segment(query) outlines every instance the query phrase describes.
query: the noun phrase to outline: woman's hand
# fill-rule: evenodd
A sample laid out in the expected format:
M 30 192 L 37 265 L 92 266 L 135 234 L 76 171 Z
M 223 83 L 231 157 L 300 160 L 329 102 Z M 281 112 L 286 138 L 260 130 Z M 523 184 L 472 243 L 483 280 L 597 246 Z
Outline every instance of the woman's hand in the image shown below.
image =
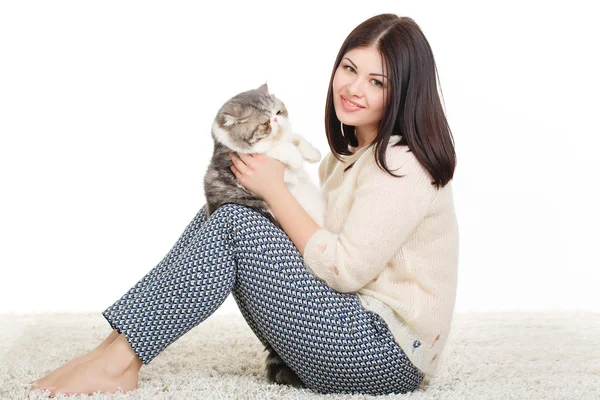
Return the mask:
M 238 180 L 245 188 L 269 203 L 274 197 L 279 196 L 282 190 L 288 190 L 283 180 L 283 176 L 285 168 L 285 164 L 263 153 L 252 153 L 248 154 L 238 153 L 239 157 L 231 153 L 227 153 L 234 163 L 230 167 Z

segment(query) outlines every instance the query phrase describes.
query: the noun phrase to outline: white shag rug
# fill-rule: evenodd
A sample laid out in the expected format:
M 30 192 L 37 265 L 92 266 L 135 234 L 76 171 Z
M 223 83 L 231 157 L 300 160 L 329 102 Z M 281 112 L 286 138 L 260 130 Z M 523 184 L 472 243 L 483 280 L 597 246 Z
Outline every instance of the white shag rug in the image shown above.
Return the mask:
M 425 389 L 402 395 L 379 396 L 349 395 L 320 395 L 308 390 L 267 383 L 264 371 L 265 351 L 241 315 L 213 315 L 169 346 L 148 365 L 140 370 L 138 389 L 127 393 L 68 396 L 60 394 L 55 398 L 118 399 L 369 399 L 375 398 L 390 399 L 600 399 L 600 313 L 582 312 L 500 313 L 455 313 L 448 342 L 437 374 Z M 36 399 L 47 398 L 41 390 L 30 392 L 25 389 L 28 382 L 45 375 L 61 365 L 97 346 L 110 332 L 110 327 L 99 312 L 80 314 L 53 313 L 49 314 L 0 314 L 0 399 Z

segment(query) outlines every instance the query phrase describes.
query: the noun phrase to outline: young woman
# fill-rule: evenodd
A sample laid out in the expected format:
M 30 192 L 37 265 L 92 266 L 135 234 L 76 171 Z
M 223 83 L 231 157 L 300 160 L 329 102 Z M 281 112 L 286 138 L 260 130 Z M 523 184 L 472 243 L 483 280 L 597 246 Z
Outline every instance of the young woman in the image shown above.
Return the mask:
M 262 154 L 232 156 L 232 170 L 242 185 L 265 200 L 285 231 L 280 230 L 263 215 L 240 204 L 224 204 L 207 219 L 204 205 L 163 260 L 115 303 L 102 313 L 114 330 L 97 348 L 61 367 L 37 382 L 37 388 L 51 390 L 51 394 L 129 391 L 138 387 L 138 371 L 168 346 L 212 314 L 231 292 L 247 322 L 264 345 L 270 344 L 280 358 L 282 371 L 296 375 L 303 385 L 320 393 L 358 393 L 374 395 L 412 392 L 435 374 L 450 329 L 456 294 L 458 251 L 458 231 L 451 186 L 456 161 L 453 140 L 438 96 L 434 58 L 428 42 L 417 24 L 410 18 L 386 14 L 371 17 L 353 30 L 343 43 L 334 64 L 325 107 L 325 128 L 331 152 L 320 162 L 318 177 L 328 207 L 324 227 L 318 226 L 291 195 L 283 181 L 284 164 Z

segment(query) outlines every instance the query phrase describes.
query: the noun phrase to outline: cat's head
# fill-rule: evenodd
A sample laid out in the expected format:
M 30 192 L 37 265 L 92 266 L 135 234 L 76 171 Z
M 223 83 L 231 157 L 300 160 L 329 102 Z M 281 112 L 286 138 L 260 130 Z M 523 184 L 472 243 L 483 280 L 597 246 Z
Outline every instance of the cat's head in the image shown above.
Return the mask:
M 212 127 L 213 138 L 232 150 L 242 153 L 265 152 L 272 147 L 274 143 L 281 141 L 290 130 L 287 110 L 283 102 L 268 92 L 267 82 L 256 89 L 243 92 L 229 99 L 218 112 Z

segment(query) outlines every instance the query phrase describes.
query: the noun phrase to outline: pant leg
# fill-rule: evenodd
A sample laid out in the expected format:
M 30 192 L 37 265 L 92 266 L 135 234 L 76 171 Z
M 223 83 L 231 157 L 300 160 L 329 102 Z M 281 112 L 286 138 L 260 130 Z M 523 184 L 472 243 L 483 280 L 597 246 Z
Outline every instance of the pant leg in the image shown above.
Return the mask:
M 219 207 L 201 227 L 178 258 L 169 264 L 169 269 L 153 274 L 143 290 L 117 308 L 106 310 L 103 314 L 110 324 L 123 333 L 143 363 L 147 364 L 165 348 L 214 312 L 232 290 L 238 304 L 243 304 L 252 327 L 262 341 L 266 339 L 284 360 L 310 388 L 322 393 L 354 393 L 375 394 L 404 393 L 415 389 L 423 376 L 409 361 L 378 316 L 363 309 L 354 294 L 338 293 L 328 287 L 305 269 L 301 255 L 286 234 L 261 214 L 247 207 L 230 203 Z
M 189 236 L 182 235 L 183 240 L 180 247 L 176 247 L 169 252 L 171 256 L 158 265 L 124 295 L 117 306 L 113 305 L 101 312 L 109 324 L 120 333 L 124 334 L 132 348 L 142 362 L 146 365 L 169 345 L 209 316 L 220 306 L 231 291 L 235 278 L 235 263 L 230 230 L 223 218 L 218 218 L 218 209 Z
M 237 277 L 233 290 L 233 294 L 241 309 L 245 309 L 250 318 L 246 318 L 255 331 L 261 332 L 278 354 L 309 388 L 321 393 L 356 393 L 372 395 L 413 392 L 424 378 L 424 374 L 412 364 L 389 330 L 384 320 L 376 314 L 363 308 L 356 293 L 340 293 L 330 288 L 306 269 L 302 256 L 286 233 L 270 222 L 267 218 L 251 209 L 235 204 L 224 205 L 230 211 L 223 216 L 230 219 L 237 237 L 236 245 Z
M 261 342 L 265 347 L 270 344 L 267 339 L 257 326 L 255 319 L 252 315 L 250 310 L 247 306 L 245 302 L 238 297 L 237 292 L 234 284 L 234 288 L 232 290 L 232 295 L 243 317 L 255 335 Z
M 187 226 L 175 244 L 158 265 L 152 269 L 139 281 L 118 300 L 112 305 L 106 309 L 106 313 L 114 312 L 124 305 L 128 301 L 146 289 L 148 282 L 152 281 L 158 274 L 169 268 L 172 263 L 180 257 L 183 251 L 189 244 L 191 240 L 198 231 L 200 227 L 206 220 L 206 205 L 204 205 L 197 213 L 191 222 Z M 111 324 L 112 328 L 118 331 L 118 327 Z

